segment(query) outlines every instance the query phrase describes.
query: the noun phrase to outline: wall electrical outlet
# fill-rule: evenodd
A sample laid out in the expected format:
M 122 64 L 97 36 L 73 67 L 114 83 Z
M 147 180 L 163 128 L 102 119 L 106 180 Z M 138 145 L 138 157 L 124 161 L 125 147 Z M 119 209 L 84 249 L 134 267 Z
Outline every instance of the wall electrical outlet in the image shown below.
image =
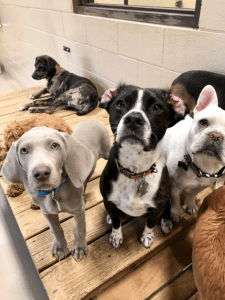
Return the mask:
M 70 48 L 65 46 L 63 46 L 63 50 L 67 52 L 70 52 Z

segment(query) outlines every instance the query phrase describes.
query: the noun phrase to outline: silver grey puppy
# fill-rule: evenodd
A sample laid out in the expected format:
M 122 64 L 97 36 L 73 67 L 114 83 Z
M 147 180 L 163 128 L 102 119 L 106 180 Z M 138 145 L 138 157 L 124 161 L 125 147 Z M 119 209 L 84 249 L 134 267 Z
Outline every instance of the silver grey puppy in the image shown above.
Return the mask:
M 98 158 L 108 159 L 110 148 L 110 137 L 108 131 L 102 123 L 90 119 L 79 124 L 71 136 L 66 133 L 59 132 L 51 128 L 43 127 L 37 127 L 32 129 L 27 132 L 17 141 L 13 143 L 3 165 L 2 172 L 3 177 L 8 181 L 14 183 L 23 183 L 31 197 L 33 202 L 40 207 L 43 214 L 47 220 L 54 239 L 52 252 L 58 261 L 68 256 L 69 252 L 62 228 L 61 228 L 58 216 L 59 212 L 67 212 L 74 216 L 76 224 L 74 231 L 75 240 L 72 249 L 72 254 L 75 260 L 80 261 L 87 253 L 86 232 L 84 194 L 85 188 L 88 180 L 94 171 Z

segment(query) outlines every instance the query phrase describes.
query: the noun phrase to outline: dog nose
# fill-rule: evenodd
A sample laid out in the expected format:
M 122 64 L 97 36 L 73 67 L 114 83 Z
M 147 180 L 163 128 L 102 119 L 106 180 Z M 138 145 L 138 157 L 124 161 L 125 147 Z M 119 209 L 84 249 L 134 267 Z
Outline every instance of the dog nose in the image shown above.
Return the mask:
M 133 130 L 135 130 L 143 126 L 145 121 L 144 120 L 143 116 L 139 113 L 133 113 L 129 114 L 129 115 L 125 117 L 124 122 L 125 126 L 130 129 Z
M 32 173 L 34 178 L 39 181 L 43 181 L 49 178 L 49 177 L 51 173 L 51 171 L 49 167 L 45 166 L 40 166 L 42 167 L 38 167 L 34 168 L 34 169 Z
M 223 137 L 221 133 L 217 132 L 212 132 L 210 135 L 210 139 L 212 139 L 216 141 L 217 140 L 218 141 L 222 141 L 223 139 Z

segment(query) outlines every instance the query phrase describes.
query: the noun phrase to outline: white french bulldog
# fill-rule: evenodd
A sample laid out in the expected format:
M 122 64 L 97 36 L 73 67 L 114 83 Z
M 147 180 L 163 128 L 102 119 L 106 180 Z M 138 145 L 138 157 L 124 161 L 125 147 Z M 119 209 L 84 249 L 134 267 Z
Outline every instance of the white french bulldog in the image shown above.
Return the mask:
M 180 194 L 185 189 L 189 189 L 183 207 L 188 213 L 193 214 L 197 209 L 195 202 L 195 197 L 201 190 L 217 181 L 217 188 L 224 183 L 223 173 L 225 172 L 225 111 L 218 107 L 218 101 L 216 93 L 213 87 L 208 84 L 202 91 L 199 97 L 195 108 L 193 112 L 193 118 L 188 116 L 167 131 L 163 139 L 161 150 L 162 155 L 166 158 L 166 162 L 171 180 L 172 190 L 171 217 L 174 222 L 179 222 L 181 218 L 180 201 Z

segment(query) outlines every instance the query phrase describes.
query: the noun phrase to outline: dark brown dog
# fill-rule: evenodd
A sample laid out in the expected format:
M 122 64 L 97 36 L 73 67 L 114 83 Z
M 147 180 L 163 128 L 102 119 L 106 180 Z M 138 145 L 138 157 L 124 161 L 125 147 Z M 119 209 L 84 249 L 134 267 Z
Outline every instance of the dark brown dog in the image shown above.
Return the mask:
M 196 285 L 198 289 L 201 300 L 225 300 L 225 265 L 224 263 L 225 251 L 225 186 L 224 185 L 207 196 L 200 208 L 198 213 L 198 217 L 193 244 L 193 271 Z
M 173 82 L 171 86 L 171 94 L 177 96 L 183 100 L 187 105 L 190 112 L 192 112 L 197 102 L 197 100 L 203 88 L 208 85 L 212 85 L 216 91 L 218 99 L 219 105 L 222 109 L 225 109 L 225 76 L 223 75 L 211 72 L 199 70 L 195 70 L 193 71 L 189 71 L 182 74 L 176 78 Z
M 57 107 L 62 106 L 68 108 L 72 108 L 77 110 L 77 115 L 84 115 L 91 111 L 97 107 L 98 100 L 98 95 L 97 90 L 94 84 L 87 78 L 81 77 L 69 72 L 62 68 L 60 66 L 54 59 L 46 55 L 36 57 L 35 70 L 32 76 L 35 80 L 47 79 L 47 87 L 35 94 L 31 94 L 30 97 L 32 99 L 37 99 L 44 94 L 50 92 L 51 98 L 43 100 L 36 100 L 26 105 L 20 107 L 20 110 L 25 110 L 29 109 L 30 113 L 45 113 L 52 114 Z M 48 106 L 48 108 L 44 109 L 39 108 L 36 106 Z

